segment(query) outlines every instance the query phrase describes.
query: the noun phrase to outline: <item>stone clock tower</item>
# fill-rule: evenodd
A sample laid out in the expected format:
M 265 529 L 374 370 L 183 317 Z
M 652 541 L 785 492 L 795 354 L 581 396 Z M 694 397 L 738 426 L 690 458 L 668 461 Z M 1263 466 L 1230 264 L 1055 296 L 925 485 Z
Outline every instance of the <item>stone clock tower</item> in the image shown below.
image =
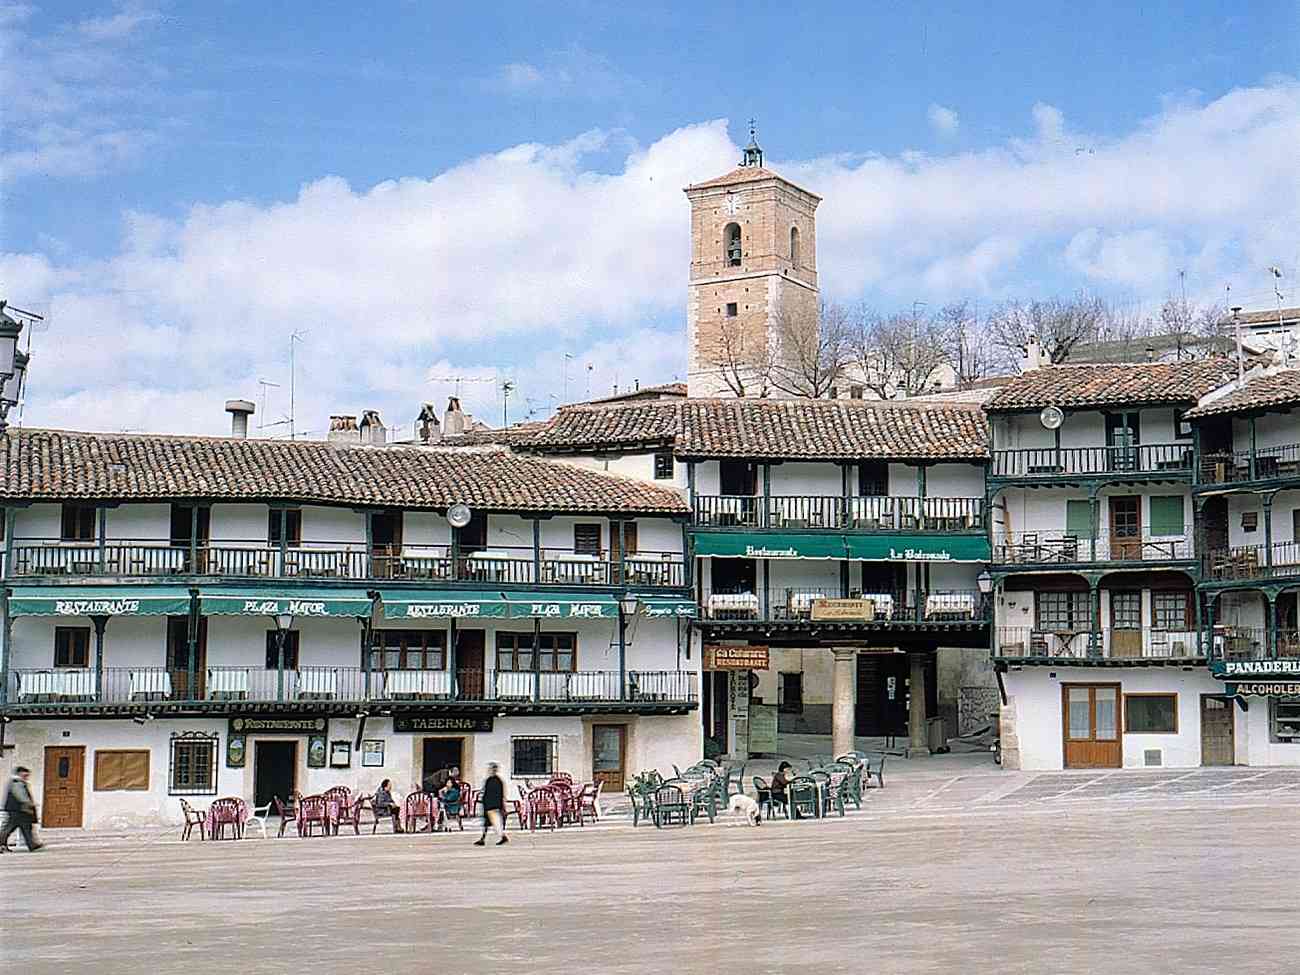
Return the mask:
M 739 167 L 720 177 L 685 188 L 691 207 L 691 259 L 687 312 L 688 344 L 688 389 L 690 397 L 783 395 L 765 377 L 789 359 L 790 336 L 797 331 L 806 336 L 817 329 L 818 293 L 816 266 L 815 210 L 821 199 L 766 168 L 751 126 L 750 140 Z

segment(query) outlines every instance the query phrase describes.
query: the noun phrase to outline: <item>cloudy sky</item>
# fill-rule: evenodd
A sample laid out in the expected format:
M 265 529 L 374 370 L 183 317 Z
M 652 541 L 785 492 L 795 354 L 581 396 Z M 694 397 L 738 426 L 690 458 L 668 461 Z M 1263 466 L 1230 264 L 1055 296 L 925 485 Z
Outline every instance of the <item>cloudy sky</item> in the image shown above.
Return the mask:
M 1184 285 L 1192 299 L 1272 306 L 1271 264 L 1282 268 L 1287 299 L 1299 302 L 1300 252 L 1300 4 L 919 4 L 874 12 L 753 4 L 674 5 L 382 4 L 362 19 L 355 3 L 116 5 L 83 3 L 0 5 L 0 296 L 49 319 L 37 333 L 23 423 L 88 429 L 223 432 L 225 398 L 243 395 L 260 405 L 254 424 L 282 421 L 289 411 L 291 335 L 296 334 L 296 430 L 319 436 L 329 413 L 375 408 L 407 432 L 422 400 L 444 404 L 456 376 L 469 409 L 499 424 L 504 380 L 510 381 L 509 418 L 547 414 L 557 402 L 683 374 L 688 207 L 680 188 L 732 168 L 752 113 L 772 167 L 820 194 L 818 260 L 824 291 L 886 311 L 965 298 L 981 303 L 1093 289 L 1126 306 L 1152 307 Z

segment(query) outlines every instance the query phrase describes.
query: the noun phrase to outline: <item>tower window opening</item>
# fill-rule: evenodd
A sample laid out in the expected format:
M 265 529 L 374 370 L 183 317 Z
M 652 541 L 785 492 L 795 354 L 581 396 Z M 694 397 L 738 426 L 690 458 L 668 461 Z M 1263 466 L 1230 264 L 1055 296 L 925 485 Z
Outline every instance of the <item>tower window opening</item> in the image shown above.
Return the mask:
M 737 316 L 738 312 L 738 307 L 737 303 L 726 303 L 726 317 L 733 318 Z
M 733 223 L 726 226 L 724 233 L 724 259 L 727 266 L 734 267 L 741 266 L 742 255 L 741 238 L 741 231 L 738 224 Z
M 790 262 L 797 268 L 800 264 L 800 238 L 798 227 L 792 227 L 790 231 Z

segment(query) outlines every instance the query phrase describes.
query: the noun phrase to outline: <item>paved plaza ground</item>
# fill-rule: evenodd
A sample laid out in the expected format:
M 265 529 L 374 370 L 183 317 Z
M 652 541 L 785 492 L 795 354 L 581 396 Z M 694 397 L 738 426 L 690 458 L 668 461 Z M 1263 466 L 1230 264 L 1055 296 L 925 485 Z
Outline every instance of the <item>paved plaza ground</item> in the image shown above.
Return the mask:
M 1300 770 L 1245 769 L 1028 774 L 948 756 L 908 763 L 849 817 L 749 828 L 726 816 L 717 825 L 660 831 L 615 819 L 597 827 L 516 836 L 506 848 L 475 848 L 472 833 L 178 843 L 178 831 L 113 835 L 49 832 L 50 852 L 0 857 L 5 917 L 0 955 L 4 969 L 32 973 L 310 972 L 319 973 L 681 972 L 1147 973 L 1288 971 L 1300 942 L 1295 925 Z

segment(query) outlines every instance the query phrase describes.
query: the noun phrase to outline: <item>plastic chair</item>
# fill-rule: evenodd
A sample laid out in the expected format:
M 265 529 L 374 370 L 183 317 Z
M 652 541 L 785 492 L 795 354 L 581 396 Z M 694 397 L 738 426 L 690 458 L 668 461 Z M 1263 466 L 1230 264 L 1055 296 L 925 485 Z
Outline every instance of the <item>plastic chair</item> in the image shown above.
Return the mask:
M 300 797 L 298 793 L 291 793 L 288 805 L 277 797 L 273 797 L 272 803 L 280 820 L 278 837 L 283 837 L 285 830 L 289 823 L 296 820 L 296 808 L 297 802 Z
M 529 829 L 534 832 L 539 824 L 554 829 L 561 826 L 562 811 L 560 798 L 550 788 L 540 787 L 531 791 L 527 798 L 529 809 Z
M 188 840 L 194 829 L 198 827 L 201 840 L 206 840 L 207 811 L 194 808 L 184 799 L 180 799 L 184 818 L 182 841 Z
M 690 825 L 694 817 L 684 791 L 681 787 L 668 783 L 660 786 L 654 793 L 653 821 L 657 829 L 667 825 L 672 825 L 674 821 L 683 826 Z
M 810 776 L 802 775 L 795 777 L 787 788 L 790 810 L 794 819 L 805 818 L 820 818 L 820 806 L 816 781 Z
M 267 833 L 265 821 L 270 814 L 270 811 L 273 805 L 273 801 L 265 804 L 259 807 L 253 807 L 252 812 L 245 823 L 245 830 L 249 824 L 254 824 L 261 830 L 262 838 L 267 839 Z
M 885 764 L 886 756 L 882 754 L 879 758 L 876 768 L 873 771 L 868 763 L 864 770 L 867 784 L 869 785 L 872 777 L 876 779 L 878 788 L 884 788 L 883 772 Z
M 330 832 L 328 814 L 328 803 L 323 795 L 303 796 L 298 800 L 296 820 L 299 836 L 304 837 L 312 836 L 312 830 L 319 826 L 321 831 L 320 835 L 328 836 Z
M 428 825 L 428 831 L 433 832 L 436 814 L 436 799 L 426 794 L 418 792 L 412 792 L 406 796 L 403 802 L 403 821 L 406 832 L 416 832 L 419 821 L 423 819 Z

